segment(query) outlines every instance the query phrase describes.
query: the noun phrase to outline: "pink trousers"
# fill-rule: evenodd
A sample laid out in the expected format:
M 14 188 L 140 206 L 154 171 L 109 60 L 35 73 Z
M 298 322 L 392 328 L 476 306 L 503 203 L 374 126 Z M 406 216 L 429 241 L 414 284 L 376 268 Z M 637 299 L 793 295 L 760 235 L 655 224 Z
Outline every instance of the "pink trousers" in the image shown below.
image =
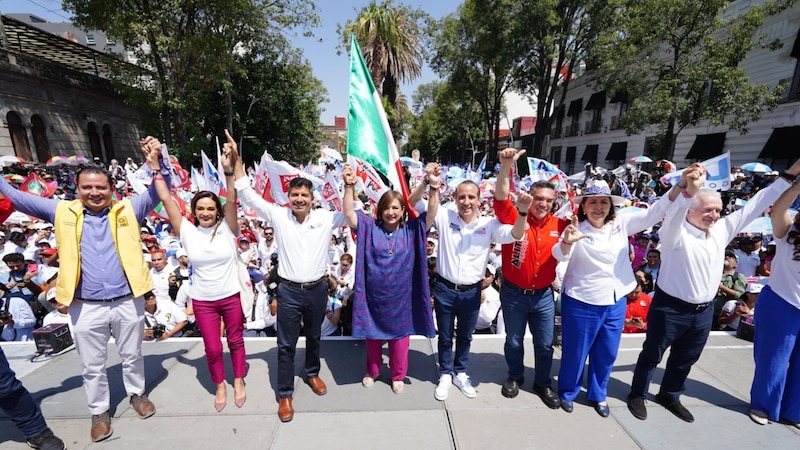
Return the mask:
M 235 378 L 243 378 L 246 372 L 246 356 L 243 335 L 243 326 L 244 320 L 239 293 L 232 296 L 218 300 L 210 301 L 193 300 L 192 304 L 197 324 L 201 332 L 205 348 L 207 362 L 212 381 L 217 385 L 225 380 L 225 369 L 222 354 L 223 349 L 220 333 L 220 321 L 224 320 L 228 347 L 231 355 L 231 360 Z
M 406 376 L 408 366 L 409 336 L 393 340 L 388 340 L 389 356 L 389 364 L 392 381 L 403 381 Z M 366 339 L 367 358 L 366 369 L 367 375 L 376 378 L 379 374 L 382 363 L 382 346 L 384 341 L 380 340 Z

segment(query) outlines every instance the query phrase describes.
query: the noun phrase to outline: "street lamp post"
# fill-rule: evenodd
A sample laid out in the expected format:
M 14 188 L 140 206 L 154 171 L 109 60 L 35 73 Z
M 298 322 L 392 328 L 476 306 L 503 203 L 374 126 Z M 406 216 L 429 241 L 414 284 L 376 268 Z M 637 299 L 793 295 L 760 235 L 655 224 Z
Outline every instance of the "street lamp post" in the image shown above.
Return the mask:
M 239 150 L 239 158 L 241 159 L 243 156 L 243 140 L 246 128 L 246 122 L 249 115 L 254 104 L 262 98 L 253 96 L 250 103 L 246 113 L 241 136 L 240 135 Z

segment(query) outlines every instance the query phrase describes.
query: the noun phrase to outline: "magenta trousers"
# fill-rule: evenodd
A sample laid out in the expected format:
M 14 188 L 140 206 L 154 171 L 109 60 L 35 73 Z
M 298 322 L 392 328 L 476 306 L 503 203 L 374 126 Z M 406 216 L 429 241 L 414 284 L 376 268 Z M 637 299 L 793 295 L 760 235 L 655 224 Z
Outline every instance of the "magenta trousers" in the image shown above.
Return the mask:
M 403 381 L 406 376 L 408 366 L 409 336 L 393 340 L 388 340 L 389 356 L 389 364 L 392 381 Z M 368 375 L 374 378 L 378 377 L 382 363 L 382 346 L 384 341 L 380 340 L 366 339 L 367 358 L 366 369 Z
M 246 356 L 243 335 L 243 326 L 244 320 L 239 293 L 229 297 L 213 301 L 192 301 L 196 322 L 201 332 L 205 348 L 207 362 L 212 381 L 217 385 L 225 380 L 225 369 L 222 354 L 223 349 L 220 333 L 220 320 L 224 321 L 228 346 L 235 378 L 243 378 L 246 372 Z

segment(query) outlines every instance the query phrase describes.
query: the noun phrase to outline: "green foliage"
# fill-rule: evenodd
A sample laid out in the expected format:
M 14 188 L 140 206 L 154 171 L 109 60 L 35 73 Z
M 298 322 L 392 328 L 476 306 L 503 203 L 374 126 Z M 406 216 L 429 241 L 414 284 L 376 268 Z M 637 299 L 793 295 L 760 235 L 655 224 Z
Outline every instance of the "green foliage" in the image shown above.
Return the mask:
M 479 106 L 475 101 L 466 99 L 446 83 L 436 82 L 419 86 L 413 97 L 416 116 L 413 120 L 405 153 L 410 155 L 410 149 L 419 149 L 423 159 L 430 161 L 437 160 L 445 162 L 463 162 L 472 160 L 473 147 L 476 152 L 483 152 L 485 139 Z
M 222 128 L 234 126 L 234 113 L 245 115 L 251 98 L 259 95 L 246 87 L 256 75 L 248 73 L 243 61 L 255 62 L 266 55 L 279 59 L 286 57 L 286 63 L 277 67 L 276 71 L 287 71 L 286 78 L 302 82 L 298 85 L 312 90 L 286 89 L 283 93 L 295 96 L 291 102 L 283 95 L 284 105 L 303 104 L 299 109 L 305 119 L 308 108 L 303 101 L 304 96 L 319 93 L 318 85 L 308 81 L 307 67 L 293 56 L 282 33 L 298 29 L 305 34 L 318 23 L 315 4 L 298 0 L 219 0 L 212 2 L 192 0 L 167 0 L 155 2 L 147 0 L 63 0 L 64 8 L 72 12 L 77 23 L 87 28 L 102 30 L 126 47 L 141 65 L 152 71 L 148 77 L 126 78 L 126 82 L 139 89 L 139 94 L 131 96 L 131 102 L 145 108 L 146 114 L 159 118 L 161 123 L 158 135 L 174 149 L 193 155 L 198 148 L 211 148 L 211 136 L 221 134 Z M 295 136 L 279 143 L 282 151 L 293 151 L 305 142 L 307 124 L 300 123 L 302 139 Z M 287 109 L 284 116 L 271 117 L 275 122 L 297 120 L 297 111 Z
M 355 35 L 376 88 L 383 98 L 388 121 L 395 137 L 401 136 L 410 117 L 407 103 L 399 88 L 399 83 L 412 81 L 420 76 L 424 55 L 422 40 L 421 24 L 428 15 L 422 11 L 402 4 L 396 6 L 392 0 L 385 0 L 378 4 L 374 0 L 356 13 L 356 18 L 338 26 L 343 48 L 349 48 L 350 34 Z
M 772 44 L 765 44 L 756 32 L 766 17 L 781 11 L 795 2 L 782 0 L 754 6 L 741 15 L 725 9 L 731 2 L 724 0 L 689 1 L 683 0 L 615 0 L 617 12 L 591 50 L 598 81 L 608 92 L 627 92 L 631 103 L 623 122 L 627 132 L 633 135 L 653 126 L 658 130 L 662 145 L 661 153 L 672 159 L 675 137 L 685 127 L 705 121 L 713 125 L 727 124 L 731 129 L 746 133 L 748 123 L 759 119 L 764 107 L 771 108 L 780 98 L 779 89 L 752 84 L 739 64 L 756 45 L 774 48 Z

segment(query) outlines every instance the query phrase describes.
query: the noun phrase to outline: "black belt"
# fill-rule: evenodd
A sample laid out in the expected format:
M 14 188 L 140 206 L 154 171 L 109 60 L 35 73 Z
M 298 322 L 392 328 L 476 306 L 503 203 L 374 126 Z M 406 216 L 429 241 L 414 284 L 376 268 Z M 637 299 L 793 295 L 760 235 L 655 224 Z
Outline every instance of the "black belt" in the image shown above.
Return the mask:
M 481 285 L 481 281 L 471 284 L 466 285 L 464 284 L 456 284 L 451 282 L 443 277 L 439 276 L 438 280 L 448 287 L 459 292 L 465 292 L 471 290 L 480 286 Z
M 281 284 L 285 284 L 293 288 L 304 290 L 310 290 L 315 288 L 327 278 L 327 276 L 324 276 L 319 279 L 315 281 L 307 282 L 303 283 L 299 283 L 279 277 L 279 281 Z
M 525 295 L 535 295 L 543 292 L 551 288 L 551 286 L 547 286 L 543 288 L 537 289 L 524 289 L 512 283 L 505 279 L 503 281 L 503 285 L 515 292 Z
M 713 302 L 708 302 L 699 304 L 686 302 L 667 293 L 660 288 L 656 284 L 655 290 L 657 295 L 667 300 L 671 303 L 677 308 L 689 312 L 699 312 L 703 311 L 713 304 Z
M 132 294 L 125 294 L 127 295 L 123 295 L 111 298 L 103 299 L 90 299 L 78 298 L 78 300 L 88 302 L 101 302 L 110 303 L 130 296 Z

